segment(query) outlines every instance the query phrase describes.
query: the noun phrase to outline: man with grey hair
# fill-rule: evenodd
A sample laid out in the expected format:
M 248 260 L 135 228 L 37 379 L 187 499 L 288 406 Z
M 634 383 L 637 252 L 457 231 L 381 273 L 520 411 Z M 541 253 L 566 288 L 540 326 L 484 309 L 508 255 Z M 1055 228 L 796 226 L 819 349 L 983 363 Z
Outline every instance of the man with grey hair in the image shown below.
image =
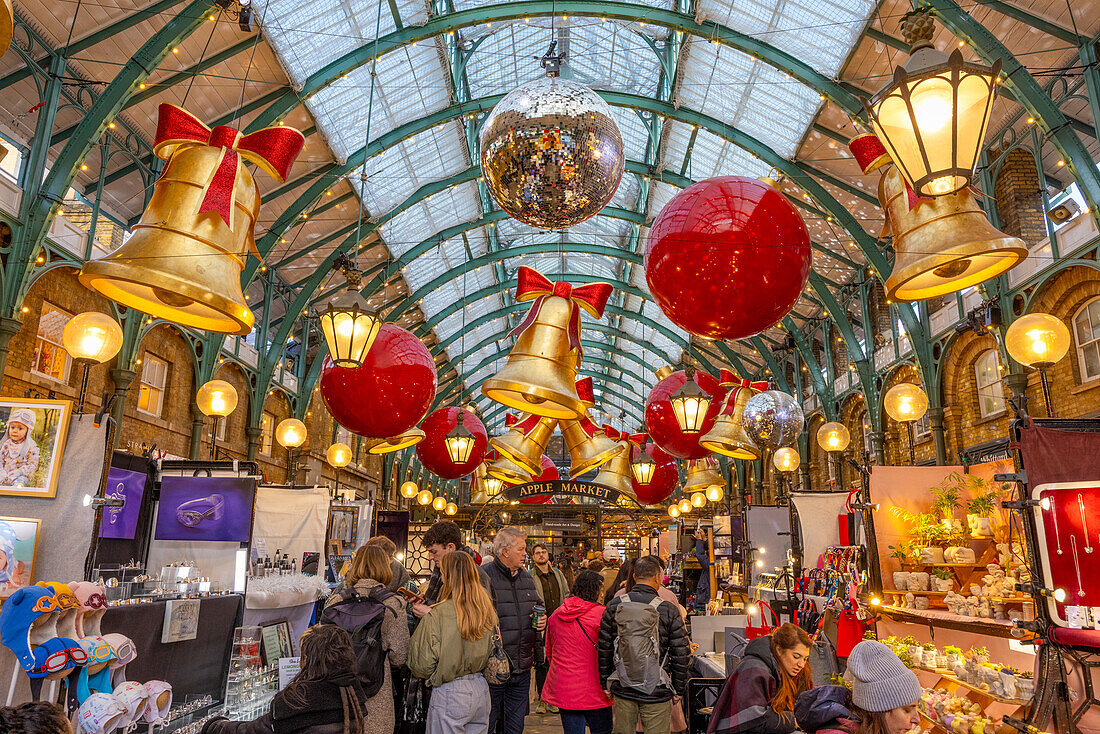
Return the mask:
M 489 586 L 498 618 L 502 644 L 511 664 L 512 676 L 505 684 L 490 684 L 491 704 L 489 732 L 497 732 L 499 722 L 505 734 L 521 734 L 528 708 L 531 672 L 537 654 L 540 658 L 543 650 L 538 638 L 546 623 L 545 613 L 535 618 L 536 605 L 543 604 L 535 579 L 523 568 L 527 554 L 525 533 L 518 528 L 507 526 L 497 532 L 493 545 L 494 561 L 483 568 L 489 580 Z

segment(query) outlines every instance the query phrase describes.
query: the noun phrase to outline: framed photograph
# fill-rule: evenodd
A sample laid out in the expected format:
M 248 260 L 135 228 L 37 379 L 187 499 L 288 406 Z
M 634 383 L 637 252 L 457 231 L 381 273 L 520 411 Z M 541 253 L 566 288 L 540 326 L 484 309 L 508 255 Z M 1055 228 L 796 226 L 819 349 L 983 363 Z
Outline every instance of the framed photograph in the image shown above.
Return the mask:
M 59 399 L 0 398 L 0 495 L 28 496 L 53 499 L 56 495 L 57 485 L 72 408 L 71 401 Z
M 330 510 L 329 529 L 329 543 L 339 543 L 340 549 L 352 549 L 356 547 L 357 533 L 359 514 L 359 507 L 352 506 L 333 505 Z
M 40 520 L 31 518 L 0 517 L 0 598 L 5 598 L 21 587 L 30 585 L 33 578 Z
M 283 658 L 293 657 L 294 653 L 289 623 L 286 619 L 261 625 L 261 650 L 264 664 L 269 665 Z

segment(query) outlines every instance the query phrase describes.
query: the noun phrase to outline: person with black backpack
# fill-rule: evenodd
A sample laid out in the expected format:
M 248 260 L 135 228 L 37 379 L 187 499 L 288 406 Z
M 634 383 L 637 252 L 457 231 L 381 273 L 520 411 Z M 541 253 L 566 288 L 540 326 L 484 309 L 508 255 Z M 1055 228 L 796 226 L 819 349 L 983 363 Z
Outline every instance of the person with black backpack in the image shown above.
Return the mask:
M 387 586 L 392 580 L 392 570 L 388 554 L 381 547 L 366 545 L 357 550 L 346 576 L 347 588 L 332 597 L 326 604 L 318 622 L 340 626 L 350 635 L 358 664 L 358 679 L 367 698 L 364 706 L 366 717 L 364 734 L 393 734 L 395 721 L 391 666 L 397 668 L 406 665 L 410 636 L 402 597 L 387 590 Z
M 661 598 L 656 591 L 660 583 L 661 565 L 654 556 L 643 556 L 634 563 L 635 585 L 629 593 L 610 599 L 601 620 L 598 644 L 599 677 L 602 685 L 613 696 L 614 734 L 634 734 L 639 718 L 644 734 L 669 734 L 671 726 L 672 700 L 684 695 L 689 675 L 689 643 L 680 612 L 677 606 Z

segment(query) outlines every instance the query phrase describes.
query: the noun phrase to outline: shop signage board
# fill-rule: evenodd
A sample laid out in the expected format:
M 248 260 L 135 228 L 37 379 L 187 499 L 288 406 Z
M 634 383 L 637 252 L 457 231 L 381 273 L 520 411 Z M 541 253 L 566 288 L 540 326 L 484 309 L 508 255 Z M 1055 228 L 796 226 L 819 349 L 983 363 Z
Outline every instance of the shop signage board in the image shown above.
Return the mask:
M 580 518 L 560 518 L 544 517 L 541 521 L 541 525 L 544 530 L 553 531 L 560 531 L 581 532 L 586 529 L 586 525 Z
M 199 599 L 173 599 L 166 602 L 161 641 L 162 644 L 172 643 L 196 639 L 199 619 L 200 603 Z
M 507 500 L 518 500 L 549 495 L 564 495 L 593 498 L 605 503 L 616 504 L 623 493 L 606 486 L 582 481 L 560 480 L 548 480 L 515 485 L 507 488 L 504 493 Z

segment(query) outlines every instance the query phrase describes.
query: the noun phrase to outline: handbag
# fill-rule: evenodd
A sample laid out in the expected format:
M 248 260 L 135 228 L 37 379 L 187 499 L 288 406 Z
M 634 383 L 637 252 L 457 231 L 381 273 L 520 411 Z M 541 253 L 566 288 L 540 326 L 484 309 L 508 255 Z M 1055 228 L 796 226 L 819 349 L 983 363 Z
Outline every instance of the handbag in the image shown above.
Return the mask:
M 427 711 L 430 703 L 431 689 L 424 680 L 410 677 L 403 701 L 403 711 L 399 710 L 400 715 L 398 730 L 403 734 L 417 734 L 425 731 L 427 716 Z
M 508 682 L 511 676 L 511 666 L 510 661 L 503 647 L 499 627 L 495 627 L 492 632 L 491 649 L 483 674 L 489 684 L 500 685 Z
M 770 634 L 771 628 L 766 616 L 763 612 L 765 608 L 771 612 L 775 621 L 775 626 L 779 626 L 779 619 L 777 614 L 767 602 L 761 600 L 756 603 L 760 611 L 761 625 L 753 626 L 750 622 L 746 627 L 746 639 L 751 640 Z

